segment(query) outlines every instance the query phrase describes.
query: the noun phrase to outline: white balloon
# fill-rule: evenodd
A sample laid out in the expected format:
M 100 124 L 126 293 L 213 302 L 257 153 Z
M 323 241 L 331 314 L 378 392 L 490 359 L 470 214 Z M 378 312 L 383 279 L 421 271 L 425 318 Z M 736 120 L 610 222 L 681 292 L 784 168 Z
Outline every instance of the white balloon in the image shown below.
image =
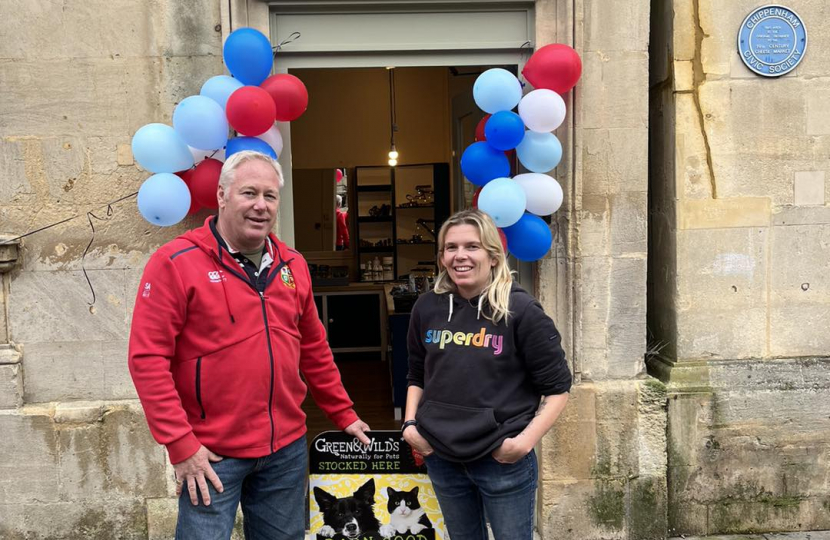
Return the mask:
M 523 189 L 526 195 L 527 203 L 526 211 L 539 216 L 546 216 L 554 213 L 559 209 L 563 201 L 563 190 L 557 181 L 549 175 L 537 173 L 526 173 L 514 176 L 513 181 Z
M 212 158 L 224 162 L 226 158 L 225 149 L 221 148 L 217 150 L 202 150 L 194 148 L 189 146 L 188 148 L 193 156 L 195 164 L 199 163 L 203 160 L 207 158 Z
M 269 129 L 269 130 L 262 134 L 255 136 L 270 145 L 278 156 L 282 153 L 283 147 L 283 140 L 276 123 Z
M 560 126 L 566 117 L 566 104 L 559 94 L 549 89 L 537 89 L 524 96 L 518 106 L 519 115 L 529 130 L 540 132 L 551 132 Z

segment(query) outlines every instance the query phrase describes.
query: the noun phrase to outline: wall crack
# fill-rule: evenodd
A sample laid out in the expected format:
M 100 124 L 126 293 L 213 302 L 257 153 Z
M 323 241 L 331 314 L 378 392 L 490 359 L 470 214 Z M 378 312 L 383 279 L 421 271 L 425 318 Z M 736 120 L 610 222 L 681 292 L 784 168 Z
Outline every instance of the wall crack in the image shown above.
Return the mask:
M 693 89 L 692 94 L 698 116 L 699 125 L 706 152 L 706 160 L 709 172 L 712 198 L 717 200 L 717 187 L 710 144 L 705 127 L 705 116 L 703 113 L 700 98 L 700 88 L 706 81 L 706 76 L 702 62 L 702 45 L 703 39 L 710 37 L 704 31 L 701 25 L 700 14 L 700 0 L 693 0 L 695 29 L 695 48 L 693 60 Z

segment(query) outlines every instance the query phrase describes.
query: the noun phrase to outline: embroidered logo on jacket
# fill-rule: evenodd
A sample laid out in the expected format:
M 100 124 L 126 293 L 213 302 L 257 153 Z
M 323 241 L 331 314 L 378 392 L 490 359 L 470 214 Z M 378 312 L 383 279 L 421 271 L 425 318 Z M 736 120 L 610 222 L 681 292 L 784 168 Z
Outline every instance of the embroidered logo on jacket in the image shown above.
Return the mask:
M 210 271 L 207 273 L 209 279 L 211 283 L 219 283 L 224 280 L 224 277 L 220 271 Z
M 287 287 L 291 289 L 295 289 L 296 287 L 292 272 L 288 266 L 283 266 L 280 271 L 280 277 L 283 284 Z
M 146 298 L 150 297 L 151 285 L 148 281 L 144 286 L 142 294 L 142 297 Z
M 452 344 L 469 347 L 491 347 L 495 356 L 499 355 L 502 351 L 503 343 L 503 335 L 493 334 L 486 333 L 486 328 L 481 328 L 479 332 L 475 333 L 453 332 L 449 330 L 428 330 L 425 335 L 424 343 L 429 344 L 438 344 L 439 348 L 443 350 L 447 344 Z

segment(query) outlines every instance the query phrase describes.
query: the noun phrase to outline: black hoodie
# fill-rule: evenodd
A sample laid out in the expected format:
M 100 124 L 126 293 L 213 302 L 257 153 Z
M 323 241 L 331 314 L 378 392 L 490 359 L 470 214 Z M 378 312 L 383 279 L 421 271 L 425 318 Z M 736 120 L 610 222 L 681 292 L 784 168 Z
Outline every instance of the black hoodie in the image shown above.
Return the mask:
M 408 383 L 424 389 L 417 411 L 418 431 L 431 445 L 437 455 L 451 461 L 466 462 L 485 456 L 501 445 L 503 440 L 517 435 L 529 424 L 538 408 L 541 396 L 561 394 L 570 391 L 571 376 L 561 344 L 561 336 L 538 302 L 518 285 L 513 284 L 509 299 L 510 316 L 496 324 L 484 317 L 491 312 L 482 296 L 467 300 L 457 295 L 429 292 L 420 297 L 413 308 L 408 337 L 409 363 Z

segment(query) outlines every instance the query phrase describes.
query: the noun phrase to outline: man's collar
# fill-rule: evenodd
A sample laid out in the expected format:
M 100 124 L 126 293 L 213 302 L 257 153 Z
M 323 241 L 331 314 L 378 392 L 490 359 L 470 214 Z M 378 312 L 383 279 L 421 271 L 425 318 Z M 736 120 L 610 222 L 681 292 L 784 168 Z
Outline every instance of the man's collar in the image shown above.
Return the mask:
M 222 246 L 232 255 L 238 254 L 240 252 L 232 247 L 221 235 L 218 230 L 217 224 L 218 222 L 218 216 L 217 216 L 209 222 L 210 229 L 218 243 L 221 251 Z M 263 247 L 265 253 L 271 256 L 271 260 L 273 260 L 273 253 L 277 252 L 277 248 L 271 240 L 270 235 L 267 235 Z

